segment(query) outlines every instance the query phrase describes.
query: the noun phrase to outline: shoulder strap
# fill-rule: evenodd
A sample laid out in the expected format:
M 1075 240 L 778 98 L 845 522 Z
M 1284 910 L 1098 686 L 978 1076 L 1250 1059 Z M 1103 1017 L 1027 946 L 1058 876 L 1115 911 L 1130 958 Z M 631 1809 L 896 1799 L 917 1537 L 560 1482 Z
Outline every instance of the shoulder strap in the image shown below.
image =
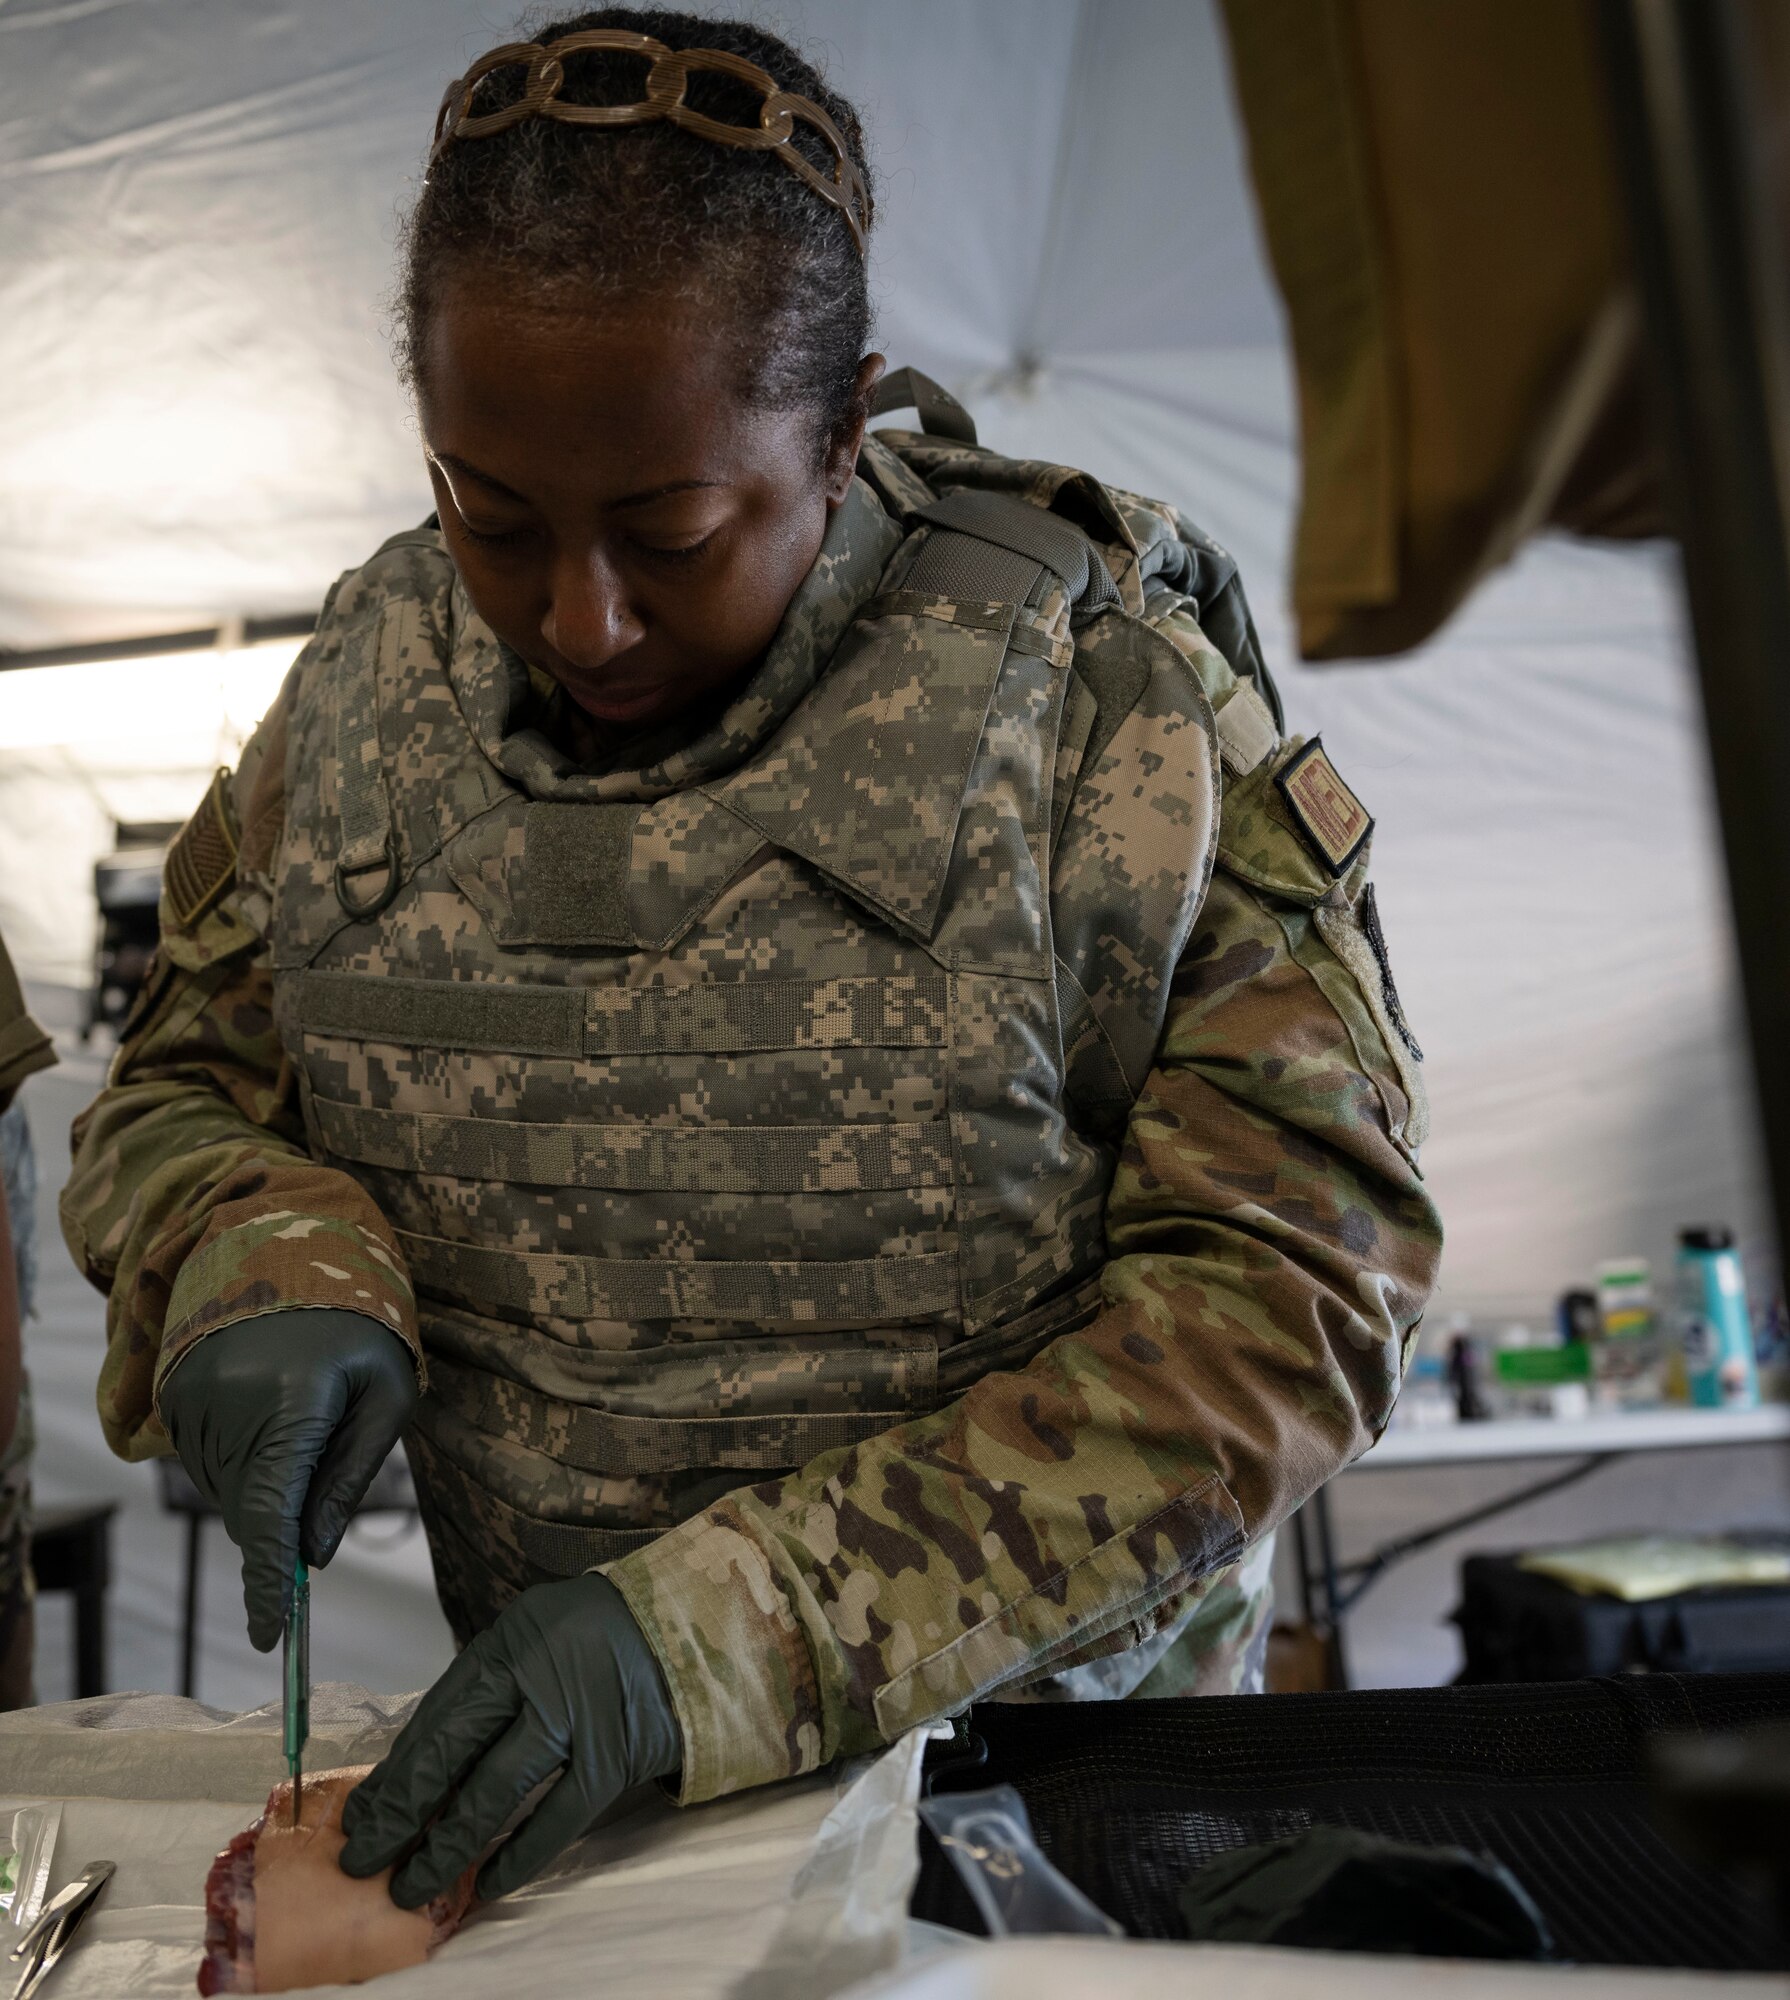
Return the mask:
M 945 437 L 973 445 L 978 442 L 976 426 L 967 409 L 931 378 L 915 368 L 903 367 L 885 375 L 873 396 L 870 413 L 873 417 L 910 407 L 919 414 L 923 431 L 929 435 Z
M 916 510 L 916 518 L 954 532 L 950 538 L 934 537 L 922 551 L 906 582 L 909 588 L 939 590 L 941 594 L 987 597 L 999 601 L 1024 602 L 1038 569 L 1046 569 L 1062 579 L 1074 603 L 1090 612 L 1120 601 L 1112 577 L 1087 534 L 1062 516 L 993 489 L 959 488 Z M 1012 557 L 1032 567 L 1026 591 L 969 589 L 959 577 L 974 579 L 980 570 L 1009 583 L 1018 577 Z M 984 555 L 954 545 L 963 536 L 987 546 Z M 954 587 L 948 590 L 928 572 L 948 568 Z

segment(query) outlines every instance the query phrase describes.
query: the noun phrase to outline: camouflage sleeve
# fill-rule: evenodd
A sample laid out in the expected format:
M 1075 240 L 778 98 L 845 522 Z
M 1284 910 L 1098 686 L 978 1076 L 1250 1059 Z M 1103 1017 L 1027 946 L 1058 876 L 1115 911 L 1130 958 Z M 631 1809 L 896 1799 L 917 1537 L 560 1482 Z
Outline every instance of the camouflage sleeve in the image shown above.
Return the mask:
M 1439 1260 L 1440 1226 L 1414 1162 L 1422 1109 L 1389 978 L 1364 937 L 1365 856 L 1338 882 L 1311 862 L 1264 800 L 1276 768 L 1299 747 L 1279 746 L 1227 795 L 1219 868 L 1177 974 L 1155 1069 L 1131 1116 L 1108 1209 L 1103 1311 L 1021 1370 L 988 1376 L 950 1407 L 725 1500 L 610 1569 L 665 1667 L 684 1734 L 686 1801 L 788 1776 L 873 1745 L 990 1692 L 1143 1640 L 1380 1433 Z
M 274 1026 L 267 930 L 271 866 L 283 822 L 284 748 L 291 682 L 250 743 L 233 778 L 222 772 L 167 859 L 160 916 L 162 939 L 145 991 L 127 1022 L 106 1088 L 73 1126 L 73 1169 L 60 1208 L 64 1236 L 79 1267 L 110 1298 L 98 1403 L 107 1441 L 120 1456 L 137 1460 L 169 1450 L 154 1398 L 169 1368 L 203 1335 L 227 1324 L 293 1305 L 356 1309 L 389 1323 L 420 1357 L 410 1281 L 388 1225 L 355 1181 L 310 1159 L 293 1077 Z

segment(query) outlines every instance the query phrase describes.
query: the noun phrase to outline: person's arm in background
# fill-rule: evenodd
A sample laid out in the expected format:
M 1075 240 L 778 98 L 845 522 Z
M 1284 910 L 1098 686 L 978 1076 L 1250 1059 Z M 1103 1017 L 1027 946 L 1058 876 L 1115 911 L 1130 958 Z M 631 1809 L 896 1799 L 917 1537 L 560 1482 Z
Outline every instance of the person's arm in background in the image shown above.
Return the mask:
M 12 1444 L 18 1422 L 23 1371 L 22 1326 L 13 1241 L 5 1192 L 0 1186 L 0 1459 Z
M 1218 869 L 1178 970 L 1154 1069 L 1132 1113 L 1107 1211 L 1103 1311 L 1019 1370 L 990 1375 L 945 1409 L 735 1495 L 606 1569 L 658 1655 L 678 1714 L 687 1802 L 796 1774 L 880 1743 L 996 1688 L 1135 1643 L 1379 1436 L 1439 1262 L 1441 1227 L 1414 1163 L 1423 1094 L 1365 894 L 1365 858 L 1334 884 L 1267 797 L 1283 748 L 1227 792 Z M 1192 628 L 1176 643 L 1212 651 Z
M 273 860 L 281 837 L 289 682 L 228 780 L 221 776 L 170 856 L 161 909 L 162 940 L 143 995 L 127 1022 L 106 1088 L 74 1123 L 72 1172 L 61 1201 L 62 1230 L 77 1264 L 108 1297 L 106 1354 L 98 1391 L 100 1418 L 112 1450 L 131 1460 L 170 1449 L 156 1404 L 171 1369 L 209 1332 L 288 1307 L 338 1307 L 378 1318 L 416 1352 L 414 1304 L 407 1274 L 386 1222 L 356 1182 L 308 1157 L 293 1075 L 275 1030 L 267 930 Z
M 54 1064 L 56 1058 L 48 1036 L 26 1010 L 20 986 L 4 943 L 0 940 L 0 1114 L 5 1114 L 26 1076 Z M 23 1371 L 22 1324 L 15 1252 L 4 1186 L 0 1184 L 0 1459 L 12 1444 L 18 1422 Z

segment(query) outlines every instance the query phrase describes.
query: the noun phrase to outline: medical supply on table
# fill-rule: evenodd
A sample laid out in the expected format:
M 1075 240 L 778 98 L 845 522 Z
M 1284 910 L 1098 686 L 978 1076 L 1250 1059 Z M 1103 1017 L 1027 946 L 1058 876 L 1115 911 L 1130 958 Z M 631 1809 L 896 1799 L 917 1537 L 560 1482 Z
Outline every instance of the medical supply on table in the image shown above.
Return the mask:
M 1495 1371 L 1500 1415 L 1513 1418 L 1538 1417 L 1577 1421 L 1589 1414 L 1591 1403 L 1592 1348 L 1584 1342 L 1541 1341 L 1526 1326 L 1507 1327 L 1496 1352 Z
M 1676 1331 L 1691 1403 L 1704 1408 L 1751 1409 L 1760 1401 L 1752 1324 L 1744 1274 L 1731 1231 L 1718 1225 L 1686 1228 L 1680 1234 L 1677 1267 L 1678 1286 Z
M 50 1901 L 43 1911 L 11 1949 L 8 1964 L 20 1969 L 10 2000 L 30 2000 L 55 1969 L 80 1926 L 115 1873 L 115 1864 L 109 1859 L 91 1864 Z
M 1123 1929 L 1056 1868 L 1037 1845 L 1024 1801 L 1013 1787 L 1001 1786 L 969 1793 L 939 1795 L 919 1800 L 918 1813 L 964 1884 L 990 1937 L 1056 1934 L 1123 1936 Z
M 1599 1336 L 1592 1348 L 1591 1400 L 1599 1409 L 1614 1410 L 1657 1407 L 1663 1400 L 1665 1381 L 1665 1348 L 1654 1306 L 1650 1267 L 1647 1260 L 1633 1257 L 1608 1261 L 1599 1267 L 1597 1282 Z
M 1458 1421 L 1477 1422 L 1490 1419 L 1493 1415 L 1486 1389 L 1486 1363 L 1482 1344 L 1465 1320 L 1458 1317 L 1449 1337 L 1448 1373 L 1456 1398 Z
M 34 1924 L 43 1907 L 62 1813 L 61 1802 L 20 1808 L 12 1816 L 9 1842 L 0 1842 L 0 1913 L 17 1932 Z M 5 1936 L 4 1926 L 0 1924 L 0 1939 Z

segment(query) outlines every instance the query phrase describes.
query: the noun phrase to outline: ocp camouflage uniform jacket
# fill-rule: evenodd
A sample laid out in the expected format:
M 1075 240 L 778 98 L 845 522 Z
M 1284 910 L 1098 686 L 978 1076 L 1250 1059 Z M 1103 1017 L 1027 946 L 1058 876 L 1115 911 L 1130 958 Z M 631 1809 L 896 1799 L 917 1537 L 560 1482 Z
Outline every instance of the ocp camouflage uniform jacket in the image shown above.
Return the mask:
M 1156 1663 L 1144 1693 L 1233 1684 L 1223 1640 L 1248 1621 L 1233 1604 L 1251 1547 L 1384 1428 L 1436 1265 L 1441 1231 L 1414 1162 L 1426 1116 L 1416 1050 L 1399 1010 L 1366 877 L 1368 820 L 1314 745 L 1284 742 L 1252 681 L 1253 637 L 1234 591 L 1221 606 L 1151 584 L 1139 552 L 1171 536 L 1220 556 L 1166 510 L 1054 468 L 885 432 L 759 675 L 722 722 L 747 721 L 728 754 L 739 764 L 789 712 L 777 677 L 815 680 L 812 630 L 899 598 L 882 587 L 901 520 L 955 485 L 989 485 L 1100 526 L 1118 609 L 1168 640 L 1188 665 L 1186 715 L 1221 752 L 1224 794 L 1209 885 L 1193 898 L 1149 1076 L 1115 1132 L 1096 1299 L 1067 1333 L 943 1403 L 752 1486 L 663 1487 L 670 1509 L 609 1569 L 664 1665 L 682 1727 L 687 1801 L 795 1774 L 998 1689 L 1061 1685 L 1121 1653 Z M 169 1448 L 153 1404 L 159 1380 L 206 1332 L 290 1304 L 345 1307 L 381 1318 L 425 1360 L 409 1245 L 454 1250 L 388 1213 L 324 1152 L 371 1162 L 398 1129 L 423 1174 L 427 1118 L 317 1103 L 318 1070 L 303 1078 L 275 1021 L 275 948 L 296 883 L 329 881 L 329 851 L 291 840 L 288 793 L 342 797 L 342 854 L 356 839 L 350 777 L 316 793 L 317 731 L 333 710 L 306 697 L 350 619 L 377 616 L 390 577 L 450 578 L 429 536 L 349 578 L 231 780 L 222 779 L 169 861 L 160 960 L 101 1097 L 81 1119 L 62 1218 L 72 1252 L 111 1300 L 99 1409 L 113 1448 L 138 1458 Z M 1029 654 L 1069 663 L 1070 604 L 1061 591 L 1036 616 Z M 454 868 L 477 901 L 526 850 L 488 843 Z M 549 753 L 538 729 L 493 747 L 509 769 Z M 1106 759 L 1089 794 L 1147 787 Z M 378 734 L 335 727 L 346 765 Z M 350 1138 L 320 1141 L 326 1112 Z

